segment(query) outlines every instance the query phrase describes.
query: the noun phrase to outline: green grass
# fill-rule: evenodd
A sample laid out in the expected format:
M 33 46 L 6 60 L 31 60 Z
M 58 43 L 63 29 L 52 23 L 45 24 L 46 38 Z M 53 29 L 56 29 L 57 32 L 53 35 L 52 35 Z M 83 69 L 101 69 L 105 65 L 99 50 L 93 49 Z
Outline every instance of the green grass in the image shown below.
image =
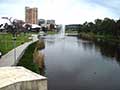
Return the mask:
M 49 35 L 53 35 L 58 33 L 59 32 L 51 31 L 47 31 L 48 36 Z
M 12 34 L 8 33 L 5 34 L 1 33 L 0 34 L 0 49 L 2 53 L 3 54 L 4 54 L 13 49 L 14 47 L 14 42 Z M 30 41 L 28 40 L 29 34 L 24 35 L 22 32 L 20 35 L 16 37 L 16 47 L 20 45 L 25 42 Z
M 36 46 L 36 42 L 32 44 L 28 46 L 28 47 L 25 51 L 25 52 L 23 56 L 20 60 L 17 66 L 22 66 L 34 72 L 39 74 L 40 73 L 39 66 L 33 62 L 33 53 Z

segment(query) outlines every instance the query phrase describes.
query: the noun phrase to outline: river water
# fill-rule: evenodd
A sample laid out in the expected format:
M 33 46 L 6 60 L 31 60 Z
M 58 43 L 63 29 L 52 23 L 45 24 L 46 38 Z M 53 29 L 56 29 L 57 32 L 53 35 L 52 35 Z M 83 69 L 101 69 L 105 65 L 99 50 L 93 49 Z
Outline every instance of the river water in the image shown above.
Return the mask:
M 105 42 L 95 42 L 83 40 L 76 37 L 64 37 L 66 38 L 58 39 L 53 38 L 51 39 L 45 39 L 45 43 L 46 47 L 44 51 L 45 56 L 46 75 L 48 78 L 48 90 L 120 90 L 120 48 L 116 45 Z

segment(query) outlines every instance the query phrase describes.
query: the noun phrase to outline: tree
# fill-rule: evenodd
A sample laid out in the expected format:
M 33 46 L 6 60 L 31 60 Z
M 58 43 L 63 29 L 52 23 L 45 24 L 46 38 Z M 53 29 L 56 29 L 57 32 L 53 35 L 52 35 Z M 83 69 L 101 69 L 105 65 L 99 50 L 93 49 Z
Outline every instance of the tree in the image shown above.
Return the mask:
M 91 32 L 95 33 L 96 30 L 95 25 L 93 22 L 89 22 L 87 25 L 88 27 L 88 31 Z
M 116 35 L 118 39 L 120 35 L 120 18 L 118 21 L 117 19 L 116 26 Z
M 95 31 L 93 31 L 97 34 L 99 34 L 103 31 L 102 30 L 101 26 L 103 21 L 100 19 L 95 19 L 94 23 L 95 21 Z
M 81 28 L 82 32 L 86 32 L 86 34 L 89 30 L 88 29 L 88 23 L 86 22 L 84 23 L 83 24 Z

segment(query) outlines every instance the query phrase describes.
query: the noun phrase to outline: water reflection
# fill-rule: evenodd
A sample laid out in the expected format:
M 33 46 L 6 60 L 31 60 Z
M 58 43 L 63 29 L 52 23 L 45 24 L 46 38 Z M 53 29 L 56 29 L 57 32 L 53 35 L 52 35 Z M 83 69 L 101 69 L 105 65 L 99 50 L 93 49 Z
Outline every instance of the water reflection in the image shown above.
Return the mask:
M 92 50 L 94 47 L 94 43 L 91 41 L 82 41 L 82 46 L 84 49 L 85 50 L 90 49 L 88 50 Z
M 47 44 L 47 46 L 50 46 L 55 44 L 55 40 L 51 39 L 50 39 L 46 41 L 45 40 L 45 44 Z
M 120 55 L 120 50 L 118 44 L 115 44 L 115 45 L 104 42 L 97 42 L 87 41 L 75 38 L 76 37 L 67 37 L 64 39 L 59 39 L 52 41 L 52 43 L 47 39 L 45 40 L 46 44 L 46 47 L 44 51 L 45 55 L 45 59 L 46 71 L 48 79 L 48 90 L 120 90 L 119 84 L 120 80 L 119 75 L 120 77 L 120 67 L 116 61 L 120 62 L 118 61 L 120 60 L 119 53 Z M 108 60 L 114 61 L 112 62 L 108 62 Z
M 95 47 L 100 48 L 100 51 L 102 55 L 106 57 L 110 57 L 112 61 L 113 60 L 117 60 L 119 63 L 120 61 L 120 48 L 119 44 L 112 44 L 108 42 L 95 42 Z M 116 59 L 114 59 L 114 58 L 115 58 Z
M 95 50 L 96 52 L 100 52 L 103 57 L 107 58 L 111 58 L 111 60 L 118 60 L 116 61 L 120 62 L 120 45 L 116 43 L 112 44 L 114 43 L 111 44 L 110 42 L 100 41 L 99 42 L 97 41 L 93 42 L 95 41 L 87 41 L 79 39 L 78 42 L 79 47 L 82 42 L 82 46 L 84 49 L 85 50 Z M 80 40 L 81 42 L 79 42 Z

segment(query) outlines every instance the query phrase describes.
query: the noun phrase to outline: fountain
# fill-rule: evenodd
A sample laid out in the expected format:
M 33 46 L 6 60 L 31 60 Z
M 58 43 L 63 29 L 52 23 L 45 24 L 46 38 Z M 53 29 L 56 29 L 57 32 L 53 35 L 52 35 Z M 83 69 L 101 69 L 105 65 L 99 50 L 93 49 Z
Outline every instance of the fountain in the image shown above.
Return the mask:
M 60 38 L 64 38 L 65 36 L 65 25 L 61 25 L 61 28 L 59 34 L 58 34 Z

